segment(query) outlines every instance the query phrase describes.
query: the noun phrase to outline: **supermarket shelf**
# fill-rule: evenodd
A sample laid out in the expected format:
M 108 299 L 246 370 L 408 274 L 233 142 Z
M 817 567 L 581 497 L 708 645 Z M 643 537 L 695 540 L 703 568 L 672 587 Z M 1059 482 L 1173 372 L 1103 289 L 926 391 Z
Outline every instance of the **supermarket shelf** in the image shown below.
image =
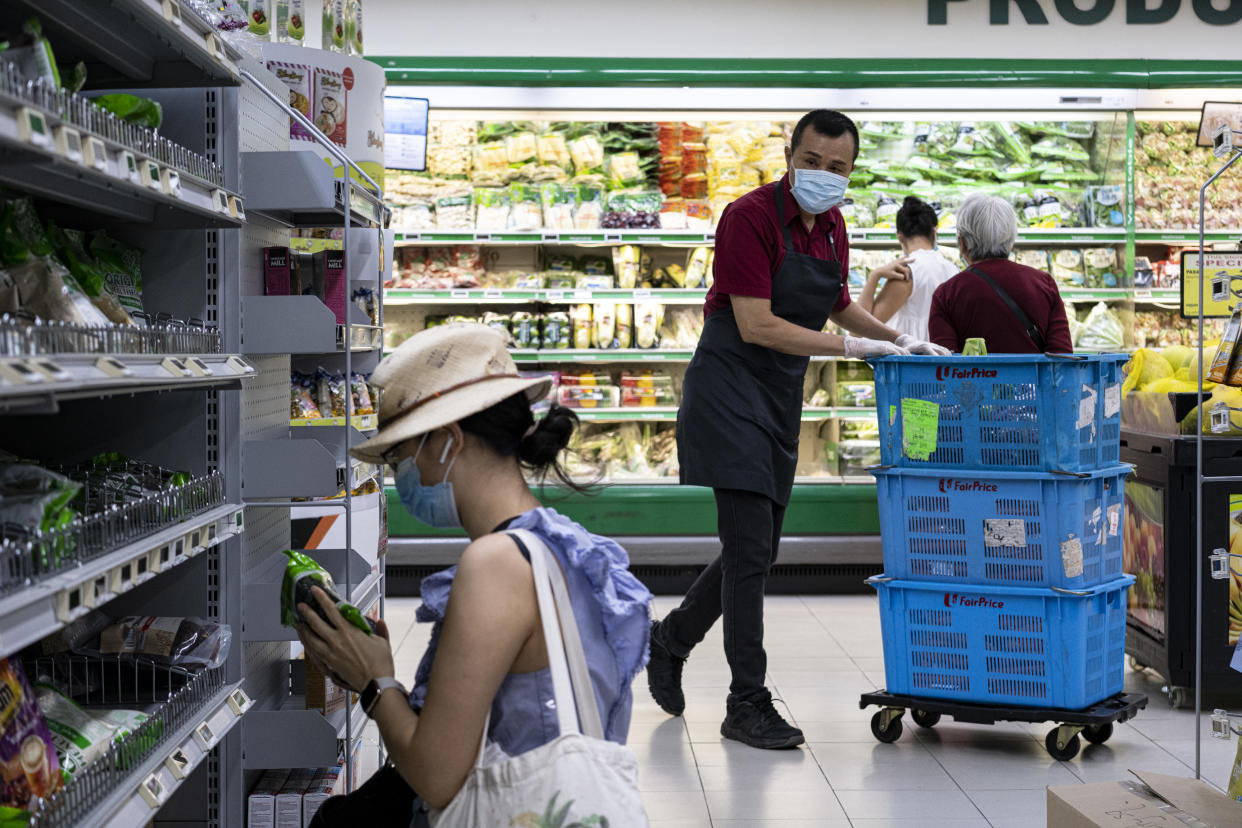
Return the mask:
M 541 244 L 586 245 L 629 244 L 670 245 L 714 245 L 715 231 L 656 230 L 578 231 L 477 232 L 466 230 L 453 232 L 406 230 L 396 229 L 394 242 L 399 245 L 464 244 L 495 245 L 534 245 Z M 1090 243 L 1105 244 L 1123 244 L 1127 235 L 1123 228 L 1032 228 L 1019 231 L 1018 244 Z M 851 244 L 897 244 L 895 229 L 875 228 L 853 228 L 848 231 Z M 943 238 L 951 238 L 954 232 L 953 227 L 941 230 Z
M 599 301 L 634 302 L 652 301 L 667 305 L 701 305 L 706 298 L 707 290 L 685 289 L 514 289 L 433 290 L 390 289 L 384 291 L 384 305 L 502 304 L 567 303 Z
M 346 423 L 346 417 L 337 417 L 310 419 L 297 418 L 290 421 L 290 427 L 344 427 Z M 359 432 L 371 431 L 377 428 L 378 420 L 378 415 L 373 414 L 356 415 L 349 419 L 349 423 Z
M 578 408 L 573 411 L 582 422 L 676 422 L 678 409 L 674 407 L 624 407 L 620 408 Z M 876 415 L 876 408 L 858 408 L 825 407 L 821 408 L 804 408 L 801 416 L 802 422 L 815 422 L 833 419 L 874 419 Z M 658 479 L 654 482 L 664 482 Z
M 520 363 L 557 364 L 583 362 L 602 363 L 630 363 L 661 362 L 684 363 L 689 362 L 694 353 L 689 350 L 633 349 L 599 350 L 590 349 L 580 350 L 519 349 L 510 352 L 515 362 Z
M 0 412 L 49 413 L 57 411 L 59 401 L 144 392 L 210 387 L 240 387 L 240 380 L 256 373 L 256 369 L 240 356 L 228 354 L 116 354 L 106 355 L 84 354 L 63 354 L 51 356 L 0 358 Z
M 1135 239 L 1137 243 L 1167 244 L 1176 246 L 1185 245 L 1198 245 L 1199 236 L 1198 229 L 1168 230 L 1139 229 L 1135 231 Z M 1242 235 L 1242 231 L 1236 230 L 1229 231 L 1206 231 L 1204 240 L 1208 242 L 1227 242 L 1238 243 Z
M 315 151 L 295 150 L 282 152 L 246 152 L 241 154 L 242 179 L 247 195 L 246 206 L 248 210 L 290 227 L 321 227 L 339 225 L 344 217 L 344 180 L 337 178 L 334 169 Z M 388 210 L 380 199 L 350 178 L 351 221 L 353 225 L 363 227 L 383 224 Z
M 612 230 L 566 231 L 539 230 L 522 232 L 450 231 L 428 231 L 395 229 L 394 244 L 402 245 L 463 244 L 505 245 L 557 244 L 564 245 L 647 244 L 662 245 L 712 245 L 715 239 L 715 231 L 658 230 Z
M 98 88 L 101 84 L 123 81 L 128 88 L 136 85 L 173 86 L 231 85 L 237 83 L 237 51 L 216 34 L 215 27 L 178 0 L 111 0 L 107 3 L 94 3 L 71 0 L 25 0 L 19 4 L 40 16 L 45 34 L 57 45 L 57 56 L 65 66 L 80 58 L 88 59 L 90 84 Z M 15 11 L 16 2 L 8 0 L 2 6 L 9 11 Z M 112 70 L 115 78 L 99 68 L 100 62 Z
M 157 223 L 164 228 L 240 227 L 243 219 L 229 210 L 230 193 L 185 171 L 176 171 L 178 187 L 160 177 L 172 170 L 161 163 L 146 161 L 141 153 L 117 141 L 100 135 L 94 135 L 70 124 L 53 111 L 35 106 L 2 90 L 0 95 L 0 182 L 37 197 L 125 220 L 145 224 Z M 98 140 L 102 151 L 94 167 L 60 153 L 52 137 L 63 124 L 74 131 L 83 147 Z M 18 120 L 21 107 L 41 115 L 46 128 L 41 143 L 23 140 Z M 149 186 L 144 185 L 142 168 L 154 164 L 156 173 Z M 128 164 L 136 164 L 132 174 Z
M 1110 289 L 1094 289 L 1062 288 L 1061 293 L 1063 299 L 1073 302 L 1099 301 L 1110 302 L 1132 301 L 1136 304 L 1146 304 L 1161 305 L 1169 303 L 1176 304 L 1180 301 L 1180 295 L 1177 289 L 1114 288 Z
M 292 695 L 287 697 L 278 710 L 253 710 L 248 714 L 243 732 L 243 747 L 244 767 L 248 770 L 293 767 L 328 767 L 337 763 L 337 742 L 346 739 L 346 708 L 326 714 L 317 709 L 306 709 L 305 695 Z M 354 736 L 360 735 L 366 723 L 366 717 L 360 703 L 348 705 Z
M 242 312 L 245 323 L 242 352 L 249 355 L 288 354 L 322 355 L 344 352 L 344 326 L 337 324 L 335 314 L 316 296 L 302 295 L 298 296 L 242 296 Z M 347 302 L 346 309 L 356 336 L 365 336 L 371 344 L 355 344 L 350 350 L 354 353 L 374 351 L 380 348 L 380 328 L 370 326 L 370 318 L 353 302 Z
M 244 444 L 242 454 L 242 495 L 244 500 L 298 497 L 325 497 L 338 493 L 339 465 L 336 454 L 319 439 L 271 439 L 248 441 Z M 320 432 L 313 432 L 306 437 L 316 438 Z
M 243 640 L 247 642 L 278 641 L 293 641 L 296 637 L 295 631 L 280 622 L 280 599 L 281 585 L 287 559 L 284 554 L 275 554 L 255 574 L 255 578 L 243 586 Z M 330 573 L 339 591 L 343 594 L 348 591 L 347 600 L 365 611 L 378 600 L 383 574 L 377 567 L 373 568 L 357 551 L 340 549 L 302 550 Z M 345 567 L 347 554 L 353 585 L 346 591 Z
M 169 569 L 241 532 L 244 528 L 244 512 L 238 504 L 224 504 L 87 562 L 79 567 L 26 587 L 19 592 L 0 599 L 0 652 L 13 653 L 41 639 L 70 622 Z
M 183 723 L 169 734 L 156 751 L 133 770 L 94 808 L 75 823 L 103 828 L 129 828 L 150 823 L 158 812 L 193 770 L 206 760 L 211 752 L 242 718 L 254 714 L 252 703 L 238 683 L 223 686 L 196 710 L 182 711 Z M 171 769 L 174 765 L 179 768 L 176 773 Z

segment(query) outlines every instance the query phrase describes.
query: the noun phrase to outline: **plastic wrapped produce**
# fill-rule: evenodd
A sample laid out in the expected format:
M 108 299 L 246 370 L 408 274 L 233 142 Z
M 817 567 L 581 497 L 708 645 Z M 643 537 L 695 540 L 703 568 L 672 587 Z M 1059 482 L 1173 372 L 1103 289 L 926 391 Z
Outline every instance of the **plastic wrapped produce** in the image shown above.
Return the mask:
M 660 227 L 659 212 L 663 202 L 663 195 L 657 191 L 627 191 L 610 193 L 607 198 L 607 209 L 600 221 L 600 227 L 607 229 L 656 229 Z
M 1087 286 L 1093 288 L 1115 288 L 1121 286 L 1122 276 L 1118 263 L 1117 250 L 1111 247 L 1085 249 L 1083 253 L 1083 257 L 1085 268 Z
M 39 707 L 47 722 L 63 774 L 68 778 L 103 756 L 112 742 L 124 739 L 146 722 L 149 716 L 140 711 L 121 709 L 110 710 L 84 709 L 52 685 L 40 682 L 35 686 Z
M 574 229 L 589 230 L 600 228 L 604 212 L 605 193 L 602 187 L 587 185 L 578 185 L 575 189 Z
M 598 349 L 613 349 L 618 347 L 617 338 L 617 307 L 615 303 L 596 303 L 593 309 L 592 316 L 594 326 L 591 346 Z
M 572 324 L 572 348 L 581 350 L 591 348 L 594 335 L 594 328 L 592 306 L 588 304 L 580 304 L 571 307 L 570 316 Z
M 549 350 L 569 349 L 573 345 L 574 331 L 573 324 L 569 315 L 562 312 L 550 312 L 543 317 L 541 348 Z
M 508 229 L 510 218 L 510 196 L 508 190 L 489 188 L 477 188 L 474 192 L 474 200 L 476 213 L 474 226 L 478 231 L 502 231 Z
M 612 248 L 613 268 L 617 287 L 623 289 L 633 289 L 638 285 L 642 256 L 642 247 L 631 245 L 620 245 Z
M 474 217 L 472 191 L 459 191 L 451 194 L 446 194 L 436 198 L 435 203 L 436 230 L 465 230 L 474 229 Z
M 1057 136 L 1047 136 L 1032 145 L 1031 150 L 1032 156 L 1036 158 L 1047 158 L 1074 161 L 1085 163 L 1090 162 L 1090 156 L 1087 150 L 1078 142 L 1068 138 Z
M 85 647 L 75 648 L 78 652 L 90 655 L 99 654 L 135 657 L 177 667 L 214 669 L 223 665 L 231 647 L 231 630 L 229 626 L 198 618 L 185 617 L 127 616 L 116 620 L 100 632 L 98 640 Z
M 634 307 L 634 346 L 643 349 L 650 349 L 657 348 L 660 343 L 660 332 L 663 325 L 664 312 L 662 304 L 651 302 L 639 302 Z
M 509 229 L 518 230 L 534 230 L 543 227 L 543 213 L 540 189 L 538 185 L 515 182 L 509 186 Z
M 1051 274 L 1059 284 L 1069 287 L 1084 287 L 1086 283 L 1082 252 L 1074 249 L 1062 249 L 1056 251 L 1052 258 L 1052 269 Z
M 710 248 L 704 247 L 699 247 L 692 250 L 688 255 L 682 287 L 691 289 L 700 288 L 705 284 L 712 252 Z
M 1125 225 L 1125 209 L 1123 201 L 1123 188 L 1116 185 L 1091 187 L 1088 192 L 1088 198 L 1091 208 L 1092 226 L 1101 227 L 1121 227 Z
M 540 195 L 543 217 L 543 227 L 552 230 L 575 230 L 574 216 L 575 198 L 575 190 L 555 182 L 546 182 L 540 185 Z
M 586 133 L 577 136 L 568 142 L 568 148 L 575 172 L 579 175 L 598 173 L 602 171 L 605 158 L 605 152 L 599 136 L 593 133 Z
M 1074 344 L 1077 349 L 1096 351 L 1121 351 L 1124 347 L 1124 338 L 1123 327 L 1119 317 L 1105 303 L 1101 302 L 1094 306 L 1083 323 L 1083 328 Z

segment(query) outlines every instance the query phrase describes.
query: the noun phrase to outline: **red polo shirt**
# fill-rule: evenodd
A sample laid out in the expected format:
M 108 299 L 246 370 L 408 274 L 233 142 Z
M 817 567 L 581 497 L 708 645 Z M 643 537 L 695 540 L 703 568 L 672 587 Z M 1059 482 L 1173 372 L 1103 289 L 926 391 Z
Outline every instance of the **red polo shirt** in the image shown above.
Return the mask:
M 982 278 L 970 272 L 962 272 L 942 284 L 933 294 L 929 325 L 931 341 L 959 353 L 968 338 L 984 338 L 989 353 L 1037 353 L 1035 346 L 1010 308 Z M 1045 272 L 1005 259 L 987 259 L 974 265 L 988 274 L 1027 315 L 1043 335 L 1046 353 L 1073 353 L 1073 348 L 1063 302 L 1054 279 Z
M 844 219 L 837 207 L 817 216 L 812 230 L 807 231 L 785 175 L 779 182 L 762 186 L 734 201 L 725 210 L 717 227 L 713 271 L 714 283 L 706 298 L 704 312 L 705 318 L 719 308 L 729 306 L 731 294 L 770 300 L 773 277 L 783 262 L 785 251 L 773 191 L 777 186 L 781 187 L 785 204 L 785 218 L 792 231 L 794 250 L 821 259 L 834 259 L 829 239 L 831 233 L 842 268 L 842 290 L 833 311 L 840 311 L 851 303 L 847 284 L 849 247 Z

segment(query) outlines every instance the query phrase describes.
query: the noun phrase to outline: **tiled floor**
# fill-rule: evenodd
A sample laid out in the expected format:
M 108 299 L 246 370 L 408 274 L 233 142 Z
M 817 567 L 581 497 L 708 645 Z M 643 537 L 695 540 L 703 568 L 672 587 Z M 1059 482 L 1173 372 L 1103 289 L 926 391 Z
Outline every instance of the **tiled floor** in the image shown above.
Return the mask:
M 1125 779 L 1129 768 L 1193 776 L 1194 752 L 1194 712 L 1168 710 L 1156 677 L 1127 671 L 1127 689 L 1150 695 L 1150 706 L 1131 722 L 1118 726 L 1108 744 L 1087 746 L 1070 762 L 1056 762 L 1044 751 L 1043 740 L 1051 725 L 1000 724 L 992 727 L 963 725 L 946 718 L 933 730 L 919 730 L 906 715 L 904 736 L 892 746 L 876 742 L 868 725 L 874 710 L 858 710 L 859 694 L 885 685 L 877 605 L 873 596 L 780 596 L 767 599 L 765 624 L 770 685 L 809 742 L 802 750 L 769 753 L 720 739 L 729 675 L 717 626 L 686 665 L 684 683 L 688 706 L 683 718 L 669 718 L 650 700 L 644 674 L 637 677 L 629 744 L 640 760 L 640 780 L 649 817 L 656 828 L 762 827 L 779 828 L 1033 828 L 1045 826 L 1045 786 Z M 416 599 L 390 599 L 385 610 L 396 642 L 398 674 L 411 679 L 427 639 L 426 629 L 413 623 Z M 1204 717 L 1202 765 L 1204 779 L 1223 788 L 1232 766 L 1236 744 L 1210 738 Z M 678 602 L 677 597 L 657 597 L 654 610 L 660 618 Z

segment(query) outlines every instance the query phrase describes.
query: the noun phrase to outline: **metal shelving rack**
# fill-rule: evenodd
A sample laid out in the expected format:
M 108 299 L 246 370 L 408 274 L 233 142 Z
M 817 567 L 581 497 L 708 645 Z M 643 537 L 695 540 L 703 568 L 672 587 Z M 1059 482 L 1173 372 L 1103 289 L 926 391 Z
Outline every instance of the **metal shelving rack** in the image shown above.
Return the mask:
M 1204 372 L 1199 370 L 1197 391 L 1196 466 L 1196 515 L 1195 658 L 1195 778 L 1201 777 L 1202 739 L 1201 731 L 1203 668 L 1203 576 L 1205 551 L 1203 530 L 1205 485 L 1215 483 L 1242 483 L 1242 475 L 1205 475 L 1204 470 Z M 1197 316 L 1198 354 L 1201 366 L 1204 358 L 1205 270 L 1205 223 L 1207 190 L 1242 157 L 1242 148 L 1236 147 L 1235 142 L 1242 133 L 1233 131 L 1226 125 L 1216 131 L 1214 136 L 1216 158 L 1225 162 L 1200 188 L 1199 197 L 1198 312 Z M 1230 559 L 1237 556 L 1225 548 L 1218 548 L 1208 555 L 1213 580 L 1230 578 Z M 1212 733 L 1214 738 L 1228 739 L 1238 729 L 1230 724 L 1231 714 L 1218 708 L 1212 716 Z M 1213 433 L 1230 431 L 1232 411 L 1228 406 L 1211 411 L 1210 428 Z M 1231 299 L 1239 297 L 1230 281 L 1224 280 L 1221 285 L 1213 284 L 1213 297 L 1221 293 Z

